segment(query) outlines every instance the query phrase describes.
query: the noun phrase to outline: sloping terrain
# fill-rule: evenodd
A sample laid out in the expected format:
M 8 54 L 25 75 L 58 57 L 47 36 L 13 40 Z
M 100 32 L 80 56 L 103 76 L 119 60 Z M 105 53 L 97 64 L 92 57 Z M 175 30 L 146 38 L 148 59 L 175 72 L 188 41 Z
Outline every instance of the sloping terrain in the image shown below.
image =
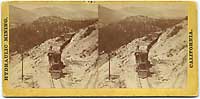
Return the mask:
M 69 44 L 63 49 L 62 58 L 63 61 L 66 66 L 70 68 L 70 70 L 71 76 L 67 77 L 66 76 L 66 81 L 64 82 L 69 82 L 67 79 L 72 79 L 74 80 L 70 81 L 74 83 L 70 86 L 68 87 L 77 88 L 85 88 L 89 79 L 88 78 L 91 72 L 94 72 L 95 68 L 95 64 L 98 56 L 98 51 L 97 47 L 98 47 L 97 43 L 98 39 L 98 31 L 96 27 L 98 25 L 92 25 L 94 26 L 89 26 L 88 29 L 82 30 L 78 34 L 74 36 Z M 94 68 L 91 70 L 90 72 L 90 68 Z M 93 30 L 89 30 L 92 28 L 93 28 Z
M 149 58 L 152 63 L 154 66 L 155 74 L 152 78 L 152 84 L 154 87 L 163 88 L 185 88 L 187 80 L 187 64 L 188 66 L 187 59 L 188 59 L 187 56 L 187 32 L 188 32 L 187 27 L 187 20 L 184 21 L 171 28 L 166 30 L 160 37 L 157 42 L 150 50 L 149 54 Z
M 57 88 L 57 83 L 53 82 L 49 72 L 49 64 L 47 55 L 49 47 L 52 46 L 54 50 L 59 50 L 62 45 L 66 42 L 66 39 L 70 39 L 70 42 L 67 43 L 63 49 L 63 52 L 61 57 L 63 62 L 66 67 L 63 70 L 64 74 L 65 74 L 61 79 L 63 84 L 62 87 L 69 88 L 84 88 L 85 81 L 84 83 L 83 77 L 86 78 L 89 76 L 84 75 L 88 68 L 93 67 L 97 57 L 98 53 L 97 49 L 97 45 L 98 31 L 96 30 L 96 26 L 94 23 L 93 25 L 89 25 L 88 27 L 78 30 L 80 31 L 66 33 L 66 36 L 61 36 L 50 39 L 34 47 L 28 51 L 24 51 L 24 79 L 22 83 L 22 78 L 21 73 L 22 67 L 21 54 L 16 53 L 11 56 L 10 61 L 10 75 L 12 75 L 9 82 L 11 86 L 17 88 L 15 87 L 42 88 Z M 67 36 L 67 34 L 74 34 L 74 36 L 70 37 Z
M 112 25 L 104 28 L 112 27 L 113 33 L 108 35 L 114 36 L 114 33 L 122 33 L 124 34 L 118 37 L 122 37 L 113 39 L 118 45 L 112 49 L 107 50 L 111 56 L 110 58 L 111 74 L 111 78 L 109 81 L 109 62 L 108 53 L 102 52 L 106 49 L 100 49 L 99 40 L 100 40 L 99 35 L 101 35 L 98 28 L 97 21 L 89 21 L 89 23 L 81 25 L 81 27 L 77 27 L 74 22 L 73 28 L 66 24 L 67 31 L 63 31 L 57 27 L 56 30 L 51 33 L 44 29 L 43 30 L 39 24 L 43 22 L 49 24 L 57 24 L 64 20 L 57 17 L 43 17 L 30 25 L 37 24 L 37 30 L 43 31 L 39 33 L 48 33 L 54 36 L 48 37 L 34 45 L 28 49 L 23 51 L 24 61 L 24 78 L 23 83 L 21 72 L 22 68 L 21 53 L 14 51 L 10 57 L 10 78 L 9 82 L 12 87 L 16 88 L 20 87 L 33 88 L 181 88 L 185 87 L 187 76 L 187 20 L 176 20 L 173 24 L 169 24 L 169 26 L 162 29 L 162 25 L 170 21 L 164 21 L 162 24 L 154 23 L 155 20 L 142 16 L 128 17 L 125 22 L 121 21 L 121 27 L 131 33 L 135 32 L 131 35 L 138 33 L 143 34 L 122 43 L 118 43 L 129 37 L 125 33 L 129 34 L 124 31 L 116 31 L 118 27 L 113 28 Z M 135 53 L 138 45 L 149 46 L 153 42 L 156 40 L 150 48 L 149 53 L 149 60 L 153 66 L 152 68 L 153 74 L 148 78 L 147 82 L 143 81 L 145 79 L 138 79 L 138 75 L 136 71 Z M 49 70 L 49 64 L 47 54 L 50 46 L 53 46 L 54 50 L 62 49 L 61 59 L 66 67 L 63 70 L 64 74 L 63 77 L 57 80 L 52 80 Z M 135 24 L 144 23 L 149 23 L 143 28 L 147 28 L 146 31 L 139 29 L 134 30 L 133 26 L 128 27 L 128 22 L 135 22 Z M 58 33 L 55 36 L 53 32 Z M 67 23 L 72 22 L 74 21 L 67 21 Z M 49 28 L 48 25 L 43 27 Z M 65 27 L 62 24 L 61 27 Z M 142 24 L 138 26 L 144 25 Z
M 24 75 L 24 80 L 22 83 L 22 65 L 21 54 L 19 54 L 17 53 L 11 56 L 10 57 L 10 75 L 11 75 L 9 79 L 10 79 L 9 82 L 11 86 L 11 87 L 18 88 L 16 87 L 41 88 L 49 88 L 51 84 L 50 83 L 49 77 L 50 77 L 48 73 L 49 64 L 47 55 L 49 46 L 53 45 L 56 48 L 60 46 L 58 45 L 61 45 L 63 41 L 56 42 L 60 38 L 58 37 L 56 38 L 50 39 L 41 44 L 34 47 L 30 50 L 26 52 L 24 52 L 24 57 L 23 61 L 24 69 L 23 67 Z
M 145 46 L 147 46 L 153 42 L 156 38 L 152 38 L 152 41 L 151 39 L 146 41 L 146 36 L 142 37 L 143 38 L 138 38 L 125 45 L 121 46 L 120 48 L 115 51 L 112 52 L 111 60 L 110 58 L 111 74 L 111 80 L 109 80 L 109 67 L 108 54 L 105 53 L 99 56 L 99 61 L 101 65 L 97 67 L 98 69 L 98 74 L 96 74 L 97 78 L 95 84 L 96 82 L 96 88 L 184 88 L 186 84 L 187 76 L 187 20 L 184 20 L 178 24 L 157 33 L 162 35 L 157 35 L 158 39 L 150 49 L 149 54 L 149 60 L 153 66 L 150 70 L 154 73 L 149 77 L 145 79 L 139 79 L 136 70 L 136 64 L 135 57 L 134 53 L 136 52 L 136 46 L 139 44 Z

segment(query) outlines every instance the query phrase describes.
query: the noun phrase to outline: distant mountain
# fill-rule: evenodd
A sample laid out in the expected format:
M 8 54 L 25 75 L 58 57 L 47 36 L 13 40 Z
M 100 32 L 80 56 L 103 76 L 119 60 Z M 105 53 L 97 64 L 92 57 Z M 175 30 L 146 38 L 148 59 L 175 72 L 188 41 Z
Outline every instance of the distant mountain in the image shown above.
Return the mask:
M 56 16 L 71 20 L 86 20 L 98 18 L 97 17 L 98 14 L 96 12 L 87 10 L 85 9 L 69 9 L 65 8 L 65 9 L 57 7 L 41 7 L 33 9 L 23 9 L 18 7 L 12 6 L 10 6 L 10 22 L 12 25 L 12 27 L 16 27 L 16 25 L 30 23 L 37 19 L 37 18 L 45 16 Z
M 99 52 L 104 51 L 109 53 L 110 52 L 117 49 L 121 46 L 128 43 L 137 38 L 143 37 L 148 35 L 152 35 L 156 32 L 160 31 L 164 31 L 165 29 L 174 25 L 180 22 L 181 22 L 182 19 L 157 19 L 145 16 L 141 16 L 131 16 L 124 19 L 118 22 L 110 24 L 106 26 L 105 26 L 99 30 Z
M 93 24 L 97 21 L 96 19 L 86 20 L 75 20 L 77 21 L 69 20 L 60 17 L 54 16 L 43 16 L 45 17 L 41 17 L 31 23 L 27 24 L 23 24 L 15 28 L 10 29 L 10 39 L 13 39 L 11 40 L 10 41 L 10 47 L 11 51 L 16 51 L 20 52 L 22 50 L 19 48 L 23 48 L 22 52 L 23 51 L 27 50 L 51 38 L 53 38 L 66 34 L 69 32 L 76 31 L 80 30 L 79 29 L 87 27 L 89 25 Z
M 34 9 L 31 11 L 39 16 L 57 16 L 62 17 L 68 19 L 76 20 L 80 20 L 83 19 L 81 20 L 95 18 L 94 16 L 95 12 L 90 11 L 86 10 L 81 9 L 83 10 L 77 9 L 79 10 L 69 9 L 65 8 L 67 9 L 65 9 L 57 7 L 42 7 Z M 97 18 L 97 15 L 96 16 Z
M 157 7 L 141 6 L 132 6 L 130 7 L 126 7 L 122 9 L 120 9 L 120 11 L 125 13 L 130 16 L 135 16 L 140 15 L 147 16 L 155 18 L 171 19 L 176 19 L 185 17 L 187 10 L 185 12 L 184 9 L 180 9 L 172 8 L 168 7 L 167 9 L 167 6 L 164 8 L 159 9 L 159 7 L 155 8 Z
M 69 21 L 61 17 L 55 16 L 42 16 L 44 17 L 40 17 L 36 20 L 32 22 L 35 23 L 45 23 L 45 22 L 49 24 L 52 23 L 57 23 Z
M 119 21 L 120 20 L 124 18 L 125 16 L 125 14 L 121 12 L 113 10 L 103 6 L 99 6 L 99 16 L 100 22 L 104 24 L 108 24 Z

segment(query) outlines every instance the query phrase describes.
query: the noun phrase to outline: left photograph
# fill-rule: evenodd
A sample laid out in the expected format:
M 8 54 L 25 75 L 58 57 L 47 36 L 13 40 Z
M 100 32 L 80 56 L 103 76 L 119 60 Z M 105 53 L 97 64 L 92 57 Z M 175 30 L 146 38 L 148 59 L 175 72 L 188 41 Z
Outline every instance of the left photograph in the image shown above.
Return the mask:
M 10 51 L 9 80 L 9 87 L 14 88 L 93 88 L 93 80 L 92 76 L 96 70 L 96 64 L 98 56 L 98 5 L 62 4 L 57 5 L 45 4 L 14 4 L 9 6 L 9 18 L 10 22 L 9 27 Z

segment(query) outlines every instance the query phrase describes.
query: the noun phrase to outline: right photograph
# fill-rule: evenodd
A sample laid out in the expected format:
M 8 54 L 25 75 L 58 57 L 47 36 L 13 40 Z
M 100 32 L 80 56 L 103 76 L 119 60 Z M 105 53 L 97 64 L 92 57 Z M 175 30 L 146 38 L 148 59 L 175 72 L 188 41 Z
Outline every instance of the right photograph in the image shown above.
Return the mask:
M 97 61 L 98 79 L 96 83 L 96 88 L 186 88 L 187 80 L 187 74 L 188 44 L 187 40 L 188 30 L 188 16 L 187 5 L 181 4 L 162 4 L 160 5 L 151 3 L 153 4 L 101 4 L 98 9 L 99 21 L 98 25 L 99 29 L 98 36 L 98 52 L 99 56 Z

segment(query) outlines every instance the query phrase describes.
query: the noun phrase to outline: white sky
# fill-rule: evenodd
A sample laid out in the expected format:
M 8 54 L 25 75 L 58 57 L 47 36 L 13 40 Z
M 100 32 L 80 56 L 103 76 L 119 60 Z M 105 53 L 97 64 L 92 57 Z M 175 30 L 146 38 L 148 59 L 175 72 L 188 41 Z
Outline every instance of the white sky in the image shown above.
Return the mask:
M 120 12 L 123 12 L 127 14 L 127 16 L 142 15 L 143 15 L 160 18 L 175 18 L 184 17 L 188 15 L 187 10 L 187 5 L 183 4 L 171 4 L 173 3 L 159 4 L 154 3 L 150 4 L 108 4 L 100 5 Z M 35 4 L 15 4 L 14 6 L 18 7 L 23 9 L 30 10 L 37 8 L 44 7 L 56 7 L 64 9 L 68 11 L 72 11 L 74 10 L 82 12 L 83 10 L 92 11 L 96 13 L 98 12 L 98 5 L 84 4 L 51 4 L 47 5 L 41 4 L 33 5 Z
M 183 4 L 127 4 L 129 5 L 125 4 L 103 4 L 105 5 L 101 5 L 108 8 L 114 10 L 122 12 L 126 12 L 129 15 L 145 15 L 155 17 L 160 17 L 171 18 L 184 17 L 188 15 L 187 9 L 187 5 Z
M 62 8 L 68 10 L 83 10 L 81 9 L 85 10 L 97 12 L 98 8 L 97 10 L 98 6 L 97 5 L 93 5 L 83 4 L 60 4 L 54 5 L 56 4 L 51 4 L 47 5 L 46 3 L 46 5 L 42 4 L 17 4 L 13 5 L 13 6 L 24 9 L 28 10 L 32 10 L 36 8 L 45 7 L 55 7 Z

